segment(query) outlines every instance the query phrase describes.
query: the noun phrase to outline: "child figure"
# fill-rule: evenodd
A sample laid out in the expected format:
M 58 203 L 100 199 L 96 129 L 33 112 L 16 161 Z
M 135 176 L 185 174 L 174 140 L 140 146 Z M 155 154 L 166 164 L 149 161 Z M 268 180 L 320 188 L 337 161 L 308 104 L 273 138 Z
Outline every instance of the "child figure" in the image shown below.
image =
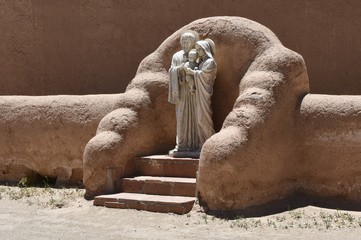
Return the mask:
M 188 54 L 188 59 L 189 61 L 185 63 L 185 67 L 187 68 L 187 67 L 193 70 L 198 70 L 198 64 L 196 61 L 198 57 L 197 53 L 195 49 L 192 49 Z M 187 82 L 190 89 L 191 94 L 195 94 L 196 87 L 195 89 L 194 75 L 190 74 L 186 74 L 186 82 Z

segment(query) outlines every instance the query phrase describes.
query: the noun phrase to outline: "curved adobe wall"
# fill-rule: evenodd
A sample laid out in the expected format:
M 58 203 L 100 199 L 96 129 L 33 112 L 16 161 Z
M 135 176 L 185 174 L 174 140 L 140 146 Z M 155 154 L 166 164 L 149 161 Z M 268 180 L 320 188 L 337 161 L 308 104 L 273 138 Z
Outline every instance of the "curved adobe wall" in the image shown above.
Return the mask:
M 121 177 L 135 173 L 131 163 L 135 155 L 159 153 L 161 146 L 168 144 L 167 151 L 175 145 L 175 119 L 174 106 L 167 104 L 168 70 L 172 55 L 180 48 L 179 38 L 183 30 L 190 29 L 198 31 L 202 39 L 210 37 L 217 45 L 216 58 L 219 69 L 214 89 L 213 105 L 214 117 L 218 133 L 211 137 L 205 144 L 201 154 L 198 183 L 198 187 L 202 203 L 212 208 L 233 209 L 264 202 L 288 194 L 287 179 L 295 164 L 285 165 L 294 152 L 294 141 L 293 114 L 300 97 L 308 92 L 308 78 L 303 59 L 300 55 L 284 47 L 277 38 L 268 28 L 247 19 L 236 17 L 214 17 L 197 20 L 180 29 L 163 42 L 156 51 L 143 60 L 139 67 L 136 75 L 116 105 L 119 109 L 115 110 L 102 119 L 95 137 L 90 140 L 85 149 L 84 160 L 84 182 L 87 192 L 87 197 L 116 191 Z M 254 178 L 258 178 L 257 187 L 247 188 Z M 283 182 L 271 188 L 269 182 Z M 260 173 L 265 179 L 259 179 Z M 242 191 L 243 197 L 238 196 Z
M 34 97 L 16 96 L 0 97 L 0 181 L 9 181 L 17 182 L 23 177 L 28 177 L 29 179 L 37 174 L 57 179 L 58 184 L 80 183 L 82 181 L 83 163 L 82 158 L 85 145 L 95 133 L 98 123 L 106 114 L 112 110 L 115 101 L 119 96 L 118 94 L 108 95 L 66 96 L 67 95 L 55 96 Z
M 64 94 L 114 93 L 123 92 L 135 73 L 140 61 L 160 45 L 163 40 L 179 28 L 198 18 L 213 16 L 240 16 L 254 20 L 272 29 L 286 46 L 298 52 L 305 58 L 311 82 L 311 92 L 316 93 L 343 94 L 361 94 L 360 76 L 361 40 L 360 24 L 361 2 L 357 0 L 350 0 L 346 3 L 341 0 L 306 0 L 302 1 L 274 0 L 270 1 L 258 0 L 249 1 L 245 0 L 231 1 L 205 0 L 192 1 L 176 0 L 94 0 L 84 1 L 62 0 L 26 0 L 22 1 L 0 1 L 0 95 L 14 95 L 18 94 L 33 95 Z
M 168 69 L 171 56 L 179 47 L 179 37 L 182 30 L 190 28 L 199 32 L 202 38 L 209 37 L 215 40 L 218 47 L 216 58 L 220 67 L 217 76 L 213 101 L 215 122 L 221 123 L 221 129 L 204 144 L 201 155 L 197 182 L 200 204 L 210 210 L 231 211 L 258 206 L 282 199 L 300 191 L 314 196 L 325 197 L 342 197 L 346 199 L 359 200 L 361 187 L 358 183 L 359 167 L 359 140 L 360 97 L 319 95 L 308 94 L 308 76 L 303 58 L 298 54 L 284 47 L 270 30 L 261 25 L 243 18 L 229 17 L 216 17 L 198 20 L 182 28 L 167 39 L 157 50 L 142 61 L 135 77 L 115 106 L 118 108 L 103 118 L 98 127 L 97 135 L 89 141 L 85 149 L 84 160 L 84 182 L 87 192 L 87 197 L 116 191 L 121 177 L 134 174 L 132 160 L 135 155 L 159 153 L 161 146 L 169 145 L 169 150 L 174 145 L 175 131 L 174 109 L 167 102 Z M 167 125 L 159 125 L 160 119 Z M 238 83 L 240 88 L 231 87 Z
M 299 169 L 300 173 L 299 186 L 304 193 L 315 196 L 324 197 L 339 197 L 359 201 L 361 198 L 361 153 L 360 149 L 361 143 L 361 96 L 344 96 L 308 94 L 303 100 L 300 107 L 300 117 L 298 123 L 298 131 L 300 164 Z

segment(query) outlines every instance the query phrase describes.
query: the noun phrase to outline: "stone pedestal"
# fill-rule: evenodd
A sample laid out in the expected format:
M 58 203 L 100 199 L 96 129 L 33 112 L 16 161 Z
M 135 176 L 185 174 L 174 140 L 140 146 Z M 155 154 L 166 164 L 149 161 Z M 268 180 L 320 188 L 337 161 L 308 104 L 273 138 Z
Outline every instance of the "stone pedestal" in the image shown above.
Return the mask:
M 194 151 L 188 150 L 179 150 L 173 149 L 175 150 L 170 150 L 168 155 L 171 157 L 178 158 L 197 158 L 197 160 L 200 156 L 200 150 L 192 150 Z

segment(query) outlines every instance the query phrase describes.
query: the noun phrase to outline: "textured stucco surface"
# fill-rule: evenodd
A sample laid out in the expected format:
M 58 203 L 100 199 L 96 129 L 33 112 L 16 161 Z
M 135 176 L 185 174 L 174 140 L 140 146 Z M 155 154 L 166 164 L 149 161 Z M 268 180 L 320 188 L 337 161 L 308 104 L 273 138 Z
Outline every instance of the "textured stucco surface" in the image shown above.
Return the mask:
M 361 12 L 361 2 L 357 0 L 317 0 L 292 1 L 286 0 L 242 0 L 234 1 L 200 0 L 196 1 L 174 0 L 61 0 L 24 0 L 18 1 L 0 0 L 0 95 L 24 94 L 29 95 L 113 93 L 123 92 L 134 75 L 141 60 L 159 46 L 161 42 L 181 27 L 198 18 L 213 16 L 240 16 L 256 21 L 272 29 L 284 45 L 294 50 L 303 56 L 307 64 L 312 93 L 345 94 L 361 94 L 361 86 L 359 82 L 361 74 L 360 62 L 361 56 L 361 23 L 359 19 Z
M 212 99 L 216 131 L 220 131 L 206 142 L 201 154 L 198 182 L 198 189 L 203 203 L 214 209 L 231 209 L 245 207 L 251 204 L 260 204 L 289 194 L 291 190 L 287 188 L 287 180 L 292 173 L 292 167 L 285 167 L 293 154 L 295 145 L 288 144 L 294 142 L 294 112 L 301 97 L 309 92 L 307 73 L 302 56 L 284 47 L 271 31 L 258 23 L 243 18 L 231 17 L 215 17 L 197 20 L 174 33 L 153 53 L 144 59 L 138 69 L 137 74 L 116 106 L 120 108 L 111 113 L 102 120 L 98 128 L 97 134 L 86 146 L 84 157 L 84 183 L 88 196 L 117 191 L 119 177 L 134 173 L 132 166 L 132 158 L 137 155 L 160 152 L 162 146 L 168 146 L 168 151 L 175 145 L 175 115 L 173 106 L 167 103 L 168 70 L 172 54 L 179 48 L 180 33 L 185 29 L 192 29 L 198 32 L 202 38 L 210 37 L 216 43 L 217 49 L 215 57 L 219 68 L 214 88 L 214 95 Z M 250 187 L 253 179 L 257 179 L 257 185 Z M 280 183 L 271 187 L 270 183 Z
M 300 178 L 299 185 L 302 191 L 310 195 L 326 197 L 338 197 L 360 201 L 361 197 L 361 153 L 360 149 L 361 143 L 361 96 L 352 96 L 344 95 L 340 96 L 311 94 L 305 97 L 302 102 L 300 108 L 300 117 L 298 121 L 299 159 Z
M 58 184 L 81 183 L 82 179 L 82 171 L 83 165 L 82 156 L 85 145 L 95 133 L 98 123 L 107 113 L 111 111 L 118 96 L 117 94 L 103 95 L 71 96 L 67 95 L 30 97 L 26 96 L 14 96 L 0 97 L 0 181 L 12 181 L 17 182 L 23 177 L 33 178 L 37 175 L 57 179 Z
M 341 197 L 351 200 L 359 200 L 361 187 L 358 182 L 360 154 L 358 148 L 361 142 L 359 135 L 360 121 L 360 96 L 339 96 L 308 94 L 309 86 L 307 71 L 303 58 L 298 54 L 284 47 L 273 33 L 267 28 L 257 23 L 246 19 L 233 17 L 215 17 L 198 20 L 184 27 L 165 40 L 156 51 L 144 59 L 138 69 L 137 74 L 115 106 L 119 108 L 104 117 L 98 127 L 97 135 L 89 141 L 85 149 L 84 160 L 84 184 L 89 198 L 97 194 L 119 191 L 119 176 L 123 177 L 134 174 L 132 158 L 137 155 L 161 152 L 171 148 L 175 138 L 175 128 L 174 109 L 166 104 L 168 77 L 167 73 L 171 56 L 179 47 L 179 38 L 183 29 L 192 29 L 198 31 L 202 38 L 209 37 L 218 45 L 216 57 L 219 68 L 216 81 L 213 102 L 214 118 L 217 132 L 204 145 L 201 154 L 197 183 L 200 204 L 209 210 L 216 211 L 238 210 L 270 203 L 300 193 L 321 197 Z
M 361 193 L 359 160 L 361 156 L 359 149 L 361 142 L 360 131 L 361 101 L 360 96 L 340 96 L 309 94 L 309 83 L 305 63 L 302 56 L 284 47 L 272 31 L 257 23 L 244 18 L 230 17 L 216 17 L 197 20 L 177 31 L 168 38 L 151 54 L 142 61 L 134 78 L 128 86 L 125 93 L 120 94 L 73 96 L 66 95 L 52 96 L 0 96 L 0 180 L 17 181 L 23 176 L 36 174 L 56 178 L 59 183 L 79 182 L 82 178 L 87 191 L 87 198 L 102 193 L 119 191 L 121 177 L 134 174 L 133 156 L 164 153 L 175 145 L 175 119 L 174 106 L 167 102 L 168 86 L 168 71 L 172 54 L 180 49 L 179 38 L 182 30 L 190 28 L 199 32 L 202 38 L 209 37 L 217 44 L 216 58 L 219 67 L 212 100 L 216 133 L 205 144 L 201 154 L 198 179 L 198 188 L 201 205 L 211 210 L 235 210 L 264 204 L 301 192 L 319 197 L 340 197 L 360 201 Z

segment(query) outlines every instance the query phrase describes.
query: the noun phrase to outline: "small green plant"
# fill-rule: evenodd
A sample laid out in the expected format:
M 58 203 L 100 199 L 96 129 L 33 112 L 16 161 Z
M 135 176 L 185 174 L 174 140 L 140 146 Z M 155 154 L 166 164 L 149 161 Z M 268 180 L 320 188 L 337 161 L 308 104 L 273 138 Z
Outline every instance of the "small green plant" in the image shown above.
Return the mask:
M 248 223 L 246 219 L 244 219 L 240 221 L 239 220 L 238 225 L 239 227 L 247 230 L 249 229 L 249 227 Z
M 284 216 L 276 216 L 276 221 L 279 222 L 284 222 L 286 219 L 286 217 Z
M 231 228 L 236 228 L 234 227 L 242 228 L 246 230 L 250 229 L 251 228 L 263 227 L 261 220 L 249 219 L 242 217 L 244 216 L 239 216 L 236 220 L 232 220 L 232 221 L 230 225 Z
M 50 188 L 50 186 L 51 188 L 49 179 L 46 175 L 43 180 L 44 187 L 46 188 Z
M 255 228 L 256 227 L 262 227 L 262 223 L 261 220 L 254 220 L 253 224 Z
M 21 178 L 17 185 L 17 186 L 21 188 L 28 187 L 28 181 L 27 177 L 22 177 L 24 178 Z
M 319 225 L 317 220 L 316 217 L 312 217 L 313 225 L 313 226 L 318 227 Z
M 273 220 L 269 219 L 267 219 L 267 224 L 269 227 L 273 227 L 273 228 L 277 229 L 277 225 L 276 224 Z
M 292 219 L 297 220 L 301 219 L 303 214 L 305 213 L 302 211 L 296 211 L 292 210 L 290 211 L 289 212 L 289 213 Z
M 323 224 L 327 230 L 328 229 L 331 228 L 332 224 L 333 216 L 330 214 L 326 213 L 322 211 L 321 211 L 319 215 L 323 223 Z

